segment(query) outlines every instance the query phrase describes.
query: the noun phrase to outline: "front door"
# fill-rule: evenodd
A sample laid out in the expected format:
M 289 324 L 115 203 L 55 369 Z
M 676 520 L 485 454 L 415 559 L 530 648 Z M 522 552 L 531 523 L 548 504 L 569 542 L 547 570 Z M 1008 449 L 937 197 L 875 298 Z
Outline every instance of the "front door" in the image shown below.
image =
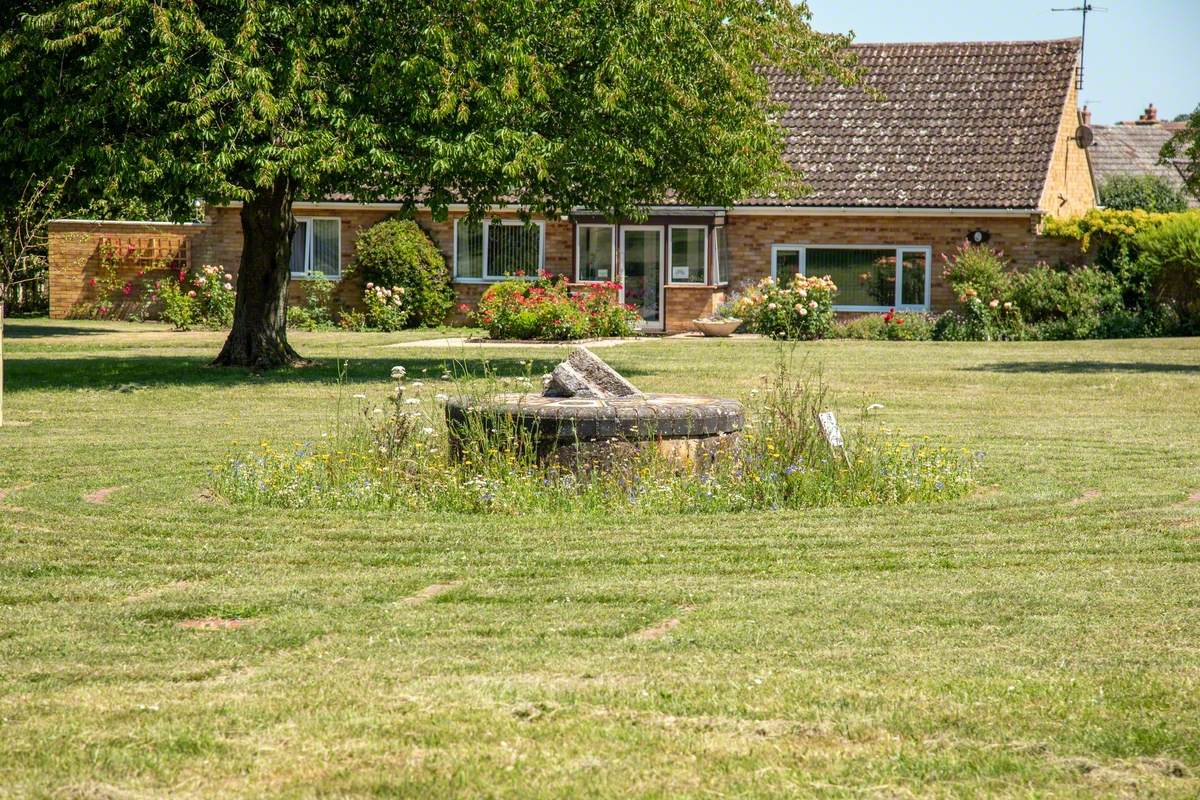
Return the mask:
M 622 230 L 621 244 L 624 302 L 634 306 L 641 316 L 643 328 L 647 330 L 663 330 L 663 228 L 652 226 L 624 226 Z

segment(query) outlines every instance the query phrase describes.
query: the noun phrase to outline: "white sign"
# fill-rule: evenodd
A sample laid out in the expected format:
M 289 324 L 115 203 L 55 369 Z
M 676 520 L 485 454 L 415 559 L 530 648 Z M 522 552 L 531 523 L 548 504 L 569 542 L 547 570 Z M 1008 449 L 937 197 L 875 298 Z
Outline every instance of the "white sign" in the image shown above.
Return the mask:
M 842 435 L 834 413 L 830 411 L 818 413 L 818 419 L 822 433 L 829 445 L 833 448 L 840 448 L 844 446 Z
M 690 272 L 688 265 L 678 266 L 672 265 L 672 281 L 688 281 Z

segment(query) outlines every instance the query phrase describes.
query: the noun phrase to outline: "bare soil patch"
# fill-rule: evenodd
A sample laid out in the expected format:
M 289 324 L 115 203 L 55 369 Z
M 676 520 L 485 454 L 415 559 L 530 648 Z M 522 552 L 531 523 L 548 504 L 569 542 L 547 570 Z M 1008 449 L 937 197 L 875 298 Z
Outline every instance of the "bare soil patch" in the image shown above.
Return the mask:
M 102 504 L 106 503 L 112 494 L 124 487 L 119 486 L 107 487 L 98 489 L 84 495 L 83 498 L 85 502 L 92 504 Z
M 454 582 L 432 584 L 409 596 L 402 599 L 400 603 L 406 605 L 416 605 L 424 603 L 461 585 L 462 581 L 452 581 Z
M 631 634 L 631 638 L 644 641 L 650 641 L 659 639 L 680 625 L 682 617 L 694 609 L 689 606 L 680 609 L 679 616 L 666 619 L 660 622 Z
M 1093 501 L 1101 497 L 1101 492 L 1097 489 L 1088 489 L 1079 496 L 1070 501 L 1067 505 L 1074 507 Z
M 235 630 L 257 624 L 259 620 L 251 618 L 201 618 L 186 620 L 179 622 L 178 627 L 191 630 Z

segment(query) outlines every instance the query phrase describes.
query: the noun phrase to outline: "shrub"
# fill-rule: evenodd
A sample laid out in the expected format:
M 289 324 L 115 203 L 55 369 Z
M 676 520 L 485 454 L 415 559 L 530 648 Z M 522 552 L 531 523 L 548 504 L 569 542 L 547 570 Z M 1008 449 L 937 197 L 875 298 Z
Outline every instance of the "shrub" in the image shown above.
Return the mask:
M 893 309 L 883 314 L 867 314 L 848 321 L 835 323 L 830 338 L 903 341 L 920 341 L 933 339 L 934 318 L 926 313 L 898 311 Z
M 411 327 L 440 325 L 451 308 L 454 296 L 449 272 L 442 254 L 417 223 L 411 220 L 387 219 L 361 232 L 357 238 L 350 271 L 359 275 L 366 284 L 404 288 L 403 303 L 406 313 L 406 324 Z
M 160 280 L 156 286 L 156 293 L 162 302 L 162 318 L 181 330 L 197 326 L 215 329 L 229 327 L 232 323 L 235 295 L 232 282 L 233 276 L 218 266 L 205 264 L 197 274 L 189 273 L 183 269 L 173 276 Z
M 1089 267 L 1053 269 L 1044 264 L 1040 264 L 1027 272 L 1015 274 L 1012 281 L 1012 291 L 1008 297 L 1019 309 L 1025 324 L 1031 326 L 1034 338 L 1059 340 L 1064 339 L 1083 339 L 1095 336 L 1104 317 L 1122 308 L 1120 283 L 1113 275 Z
M 987 301 L 1004 298 L 1010 292 L 1011 272 L 1002 252 L 994 250 L 986 245 L 974 245 L 964 241 L 952 255 L 941 253 L 944 264 L 943 275 L 947 283 L 963 303 L 973 296 Z
M 323 273 L 310 273 L 300 281 L 303 298 L 301 304 L 288 309 L 288 325 L 298 329 L 311 331 L 320 330 L 328 330 L 333 328 L 332 307 L 332 295 L 334 284 Z
M 511 280 L 495 283 L 489 287 L 470 316 L 474 323 L 486 329 L 493 339 L 542 340 L 571 340 L 599 336 L 628 336 L 634 332 L 638 317 L 632 307 L 619 303 L 620 284 L 610 283 L 590 284 L 571 295 L 565 280 L 551 278 L 549 272 L 543 272 L 537 280 Z M 462 311 L 470 312 L 465 305 Z
M 365 313 L 357 310 L 343 310 L 338 317 L 338 326 L 344 330 L 360 332 L 365 331 L 369 329 Z
M 1140 232 L 1134 241 L 1138 250 L 1138 263 L 1146 279 L 1151 285 L 1156 299 L 1173 307 L 1185 321 L 1200 316 L 1200 213 L 1189 213 L 1170 216 L 1159 224 Z
M 796 274 L 786 286 L 771 278 L 766 278 L 739 291 L 733 302 L 734 315 L 744 319 L 746 330 L 776 339 L 791 340 L 808 340 L 824 338 L 832 333 L 834 314 L 832 308 L 832 299 L 837 287 L 829 277 L 807 277 Z
M 975 296 L 970 296 L 959 311 L 951 310 L 941 315 L 933 325 L 931 333 L 933 339 L 940 341 L 981 341 L 1018 340 L 1024 338 L 1025 330 L 1019 309 L 1010 301 L 1004 301 L 994 298 L 986 302 Z
M 401 330 L 406 326 L 409 310 L 404 301 L 406 290 L 402 286 L 384 287 L 368 282 L 364 291 L 363 299 L 366 308 L 365 315 L 365 323 L 367 327 L 386 332 Z
M 1105 180 L 1099 188 L 1099 200 L 1101 205 L 1109 209 L 1118 210 L 1130 210 L 1139 209 L 1150 212 L 1166 213 L 1186 211 L 1187 205 L 1186 197 L 1163 178 L 1156 175 L 1114 175 Z
M 190 295 L 177 280 L 169 279 L 160 282 L 157 293 L 161 303 L 160 318 L 170 323 L 178 330 L 188 330 L 196 324 L 199 313 L 199 304 L 195 297 L 194 289 Z

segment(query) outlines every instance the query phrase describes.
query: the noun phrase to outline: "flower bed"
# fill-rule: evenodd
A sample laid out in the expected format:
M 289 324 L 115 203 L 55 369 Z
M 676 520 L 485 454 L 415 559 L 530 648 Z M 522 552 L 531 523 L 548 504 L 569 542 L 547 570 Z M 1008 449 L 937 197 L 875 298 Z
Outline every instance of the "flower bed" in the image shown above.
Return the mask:
M 561 278 L 543 271 L 535 281 L 521 279 L 505 281 L 490 286 L 473 311 L 465 305 L 459 307 L 474 323 L 487 330 L 490 337 L 496 339 L 566 341 L 595 337 L 629 336 L 633 334 L 638 317 L 632 307 L 619 302 L 620 284 L 608 282 L 572 288 Z
M 772 278 L 766 278 L 739 291 L 728 307 L 728 313 L 743 320 L 745 330 L 778 339 L 799 340 L 825 338 L 832 331 L 834 315 L 831 299 L 838 288 L 829 277 L 808 277 L 796 274 L 786 286 Z

